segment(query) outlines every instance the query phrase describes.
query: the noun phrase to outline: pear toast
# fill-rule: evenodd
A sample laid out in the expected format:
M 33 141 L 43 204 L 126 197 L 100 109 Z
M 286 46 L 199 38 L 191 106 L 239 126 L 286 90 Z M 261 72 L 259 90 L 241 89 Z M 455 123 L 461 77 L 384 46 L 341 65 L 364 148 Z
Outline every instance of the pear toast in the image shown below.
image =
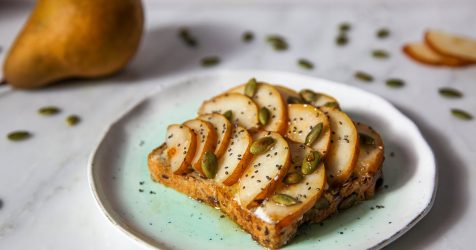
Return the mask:
M 169 126 L 167 130 L 167 142 L 152 151 L 148 157 L 149 170 L 153 180 L 199 201 L 219 209 L 248 233 L 263 247 L 275 249 L 288 244 L 296 234 L 300 225 L 304 223 L 317 223 L 336 213 L 373 196 L 382 179 L 381 167 L 384 159 L 384 146 L 382 138 L 372 127 L 352 120 L 344 111 L 340 110 L 337 100 L 330 96 L 306 90 L 298 92 L 251 79 L 249 82 L 208 100 L 199 109 L 199 118 L 180 125 Z M 309 92 L 326 98 L 324 102 L 309 98 Z M 264 116 L 261 111 L 262 107 L 268 107 L 270 112 Z M 225 122 L 224 117 L 231 123 Z

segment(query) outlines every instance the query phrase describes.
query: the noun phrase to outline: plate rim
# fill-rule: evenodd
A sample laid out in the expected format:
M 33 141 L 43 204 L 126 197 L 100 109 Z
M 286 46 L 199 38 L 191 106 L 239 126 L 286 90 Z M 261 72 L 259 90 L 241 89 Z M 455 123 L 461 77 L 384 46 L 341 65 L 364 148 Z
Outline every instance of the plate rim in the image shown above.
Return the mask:
M 359 92 L 367 94 L 371 96 L 380 102 L 384 103 L 405 118 L 410 125 L 412 125 L 418 134 L 418 138 L 429 153 L 428 157 L 434 169 L 433 188 L 432 194 L 425 207 L 408 224 L 392 235 L 368 249 L 381 249 L 397 239 L 407 232 L 429 213 L 434 203 L 438 186 L 438 167 L 433 150 L 423 135 L 419 127 L 407 116 L 398 109 L 389 101 L 378 95 L 351 85 L 346 84 L 336 81 L 326 79 L 315 76 L 285 71 L 271 70 L 248 70 L 244 69 L 236 70 L 218 69 L 218 70 L 194 72 L 179 76 L 165 77 L 157 80 L 160 87 L 158 90 L 146 95 L 138 101 L 129 107 L 104 128 L 97 143 L 88 158 L 87 165 L 87 174 L 89 189 L 95 201 L 96 205 L 107 220 L 118 230 L 130 239 L 141 246 L 150 249 L 162 249 L 165 245 L 161 242 L 157 242 L 151 243 L 149 239 L 139 234 L 129 231 L 123 223 L 115 220 L 104 204 L 97 190 L 97 185 L 94 173 L 95 167 L 94 160 L 100 147 L 113 127 L 121 121 L 125 115 L 129 113 L 135 108 L 161 92 L 168 89 L 173 88 L 177 85 L 184 84 L 187 80 L 236 74 L 241 75 L 245 74 L 252 75 L 264 75 L 268 74 L 275 75 L 285 75 L 289 78 L 299 78 L 314 81 L 318 80 L 323 82 L 330 83 Z M 157 244 L 163 245 L 160 248 Z

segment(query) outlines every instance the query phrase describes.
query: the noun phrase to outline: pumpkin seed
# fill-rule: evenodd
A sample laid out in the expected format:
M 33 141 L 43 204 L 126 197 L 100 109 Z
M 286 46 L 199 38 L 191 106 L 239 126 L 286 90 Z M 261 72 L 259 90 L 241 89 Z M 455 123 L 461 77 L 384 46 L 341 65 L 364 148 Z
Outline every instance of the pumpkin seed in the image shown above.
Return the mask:
M 273 201 L 281 205 L 287 206 L 291 206 L 302 202 L 293 197 L 285 194 L 281 194 L 277 193 L 279 194 L 274 194 L 271 198 Z
M 294 173 L 289 173 L 284 177 L 283 182 L 284 183 L 288 185 L 296 184 L 300 182 L 303 178 L 303 176 L 298 172 L 292 172 Z
M 375 140 L 371 136 L 361 133 L 359 133 L 359 143 L 365 145 L 375 145 Z
M 339 205 L 339 210 L 342 210 L 347 209 L 353 206 L 357 201 L 357 195 L 354 193 L 353 193 L 342 201 Z
M 242 37 L 242 41 L 246 42 L 250 42 L 254 40 L 254 35 L 251 31 L 247 31 L 243 33 Z
M 246 83 L 244 91 L 245 95 L 251 98 L 254 96 L 257 90 L 257 82 L 255 78 L 252 78 Z
M 317 151 L 310 151 L 305 157 L 302 163 L 301 167 L 301 171 L 304 175 L 308 175 L 313 173 L 317 168 L 319 163 L 320 163 L 321 157 L 320 153 Z
M 318 94 L 313 91 L 309 89 L 304 89 L 299 92 L 299 93 L 301 97 L 305 102 L 310 103 L 315 102 L 318 98 Z
M 61 110 L 58 108 L 54 106 L 46 106 L 48 107 L 43 107 L 38 110 L 38 112 L 40 115 L 47 116 L 51 116 L 56 114 L 60 112 Z
M 358 79 L 359 80 L 367 82 L 372 82 L 373 80 L 373 76 L 365 72 L 361 71 L 358 71 L 354 73 L 354 77 Z
M 321 210 L 325 209 L 329 207 L 330 203 L 324 196 L 320 196 L 322 197 L 318 200 L 314 206 L 316 209 Z
M 335 41 L 338 46 L 343 46 L 347 44 L 348 44 L 348 38 L 346 34 L 339 34 L 336 38 L 336 40 Z
M 223 117 L 224 115 L 226 119 L 227 118 L 231 123 L 233 116 L 233 114 L 231 110 L 227 110 L 224 114 L 223 112 Z
M 305 143 L 307 146 L 311 146 L 317 139 L 320 135 L 322 131 L 323 127 L 323 122 L 319 123 L 311 129 L 311 130 L 306 137 L 305 142 Z
M 405 83 L 403 80 L 394 78 L 395 79 L 389 79 L 386 81 L 386 85 L 389 87 L 394 88 L 399 88 L 404 87 Z
M 383 59 L 387 58 L 389 57 L 389 53 L 387 51 L 379 49 L 375 50 L 372 51 L 372 55 L 374 58 Z
M 215 154 L 211 152 L 207 151 L 204 155 L 203 157 L 202 164 L 202 170 L 205 175 L 208 179 L 213 179 L 215 176 L 217 172 L 218 168 L 217 162 L 217 158 Z
M 20 131 L 15 131 L 11 132 L 7 135 L 7 139 L 9 139 L 11 141 L 20 141 L 25 140 L 31 137 L 31 135 L 28 131 L 18 130 Z
M 280 51 L 286 50 L 288 49 L 288 45 L 285 39 L 282 37 L 278 35 L 269 35 L 268 37 L 267 35 L 266 41 L 275 49 L 273 50 Z
M 259 113 L 259 120 L 262 125 L 266 125 L 268 123 L 270 115 L 270 111 L 265 107 L 261 107 L 263 108 L 260 108 Z
M 196 38 L 192 36 L 188 28 L 186 27 L 182 27 L 181 29 L 180 27 L 178 34 L 181 39 L 187 46 L 192 47 L 196 47 L 198 46 L 198 42 Z
M 310 70 L 314 68 L 314 64 L 308 60 L 304 59 L 302 59 L 302 58 L 298 60 L 298 64 L 301 68 L 305 69 Z
M 376 36 L 381 39 L 386 38 L 390 35 L 390 31 L 386 28 L 380 28 L 378 31 L 377 29 Z
M 67 117 L 65 121 L 66 121 L 67 125 L 72 126 L 73 126 L 77 125 L 80 121 L 81 120 L 79 116 L 75 115 L 71 115 Z
M 439 91 L 440 95 L 445 96 L 443 97 L 454 98 L 459 98 L 463 97 L 463 95 L 460 91 L 453 88 L 450 88 L 446 87 L 444 88 L 440 88 Z
M 452 112 L 453 116 L 461 120 L 472 120 L 473 118 L 473 116 L 469 113 L 463 110 L 459 109 L 451 109 L 451 114 Z
M 262 154 L 263 153 L 268 151 L 276 142 L 277 141 L 273 138 L 268 136 L 267 137 L 263 137 L 258 139 L 259 140 L 254 141 L 250 147 L 250 153 L 254 155 Z
M 302 99 L 298 97 L 294 96 L 289 96 L 287 99 L 287 103 L 290 104 L 302 104 L 304 103 Z
M 216 56 L 210 56 L 202 58 L 201 63 L 202 66 L 207 67 L 214 66 L 220 63 L 220 58 Z
M 343 24 L 342 22 L 339 26 L 339 30 L 342 32 L 346 32 L 350 30 L 351 29 L 351 25 L 349 23 L 345 22 Z
M 336 102 L 327 102 L 327 103 L 323 105 L 326 107 L 335 108 L 339 108 L 339 104 Z

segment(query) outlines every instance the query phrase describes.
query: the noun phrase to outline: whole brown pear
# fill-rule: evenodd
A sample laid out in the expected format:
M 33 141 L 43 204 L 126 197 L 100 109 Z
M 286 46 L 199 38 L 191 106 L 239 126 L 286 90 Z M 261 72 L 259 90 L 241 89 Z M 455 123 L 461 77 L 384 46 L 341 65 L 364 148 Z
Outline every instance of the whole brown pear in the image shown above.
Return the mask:
M 138 48 L 143 30 L 143 12 L 141 0 L 38 0 L 31 15 L 11 48 L 4 64 L 4 79 L 12 86 L 18 88 L 37 88 L 69 78 L 91 78 L 104 76 L 112 74 L 123 68 L 133 56 Z

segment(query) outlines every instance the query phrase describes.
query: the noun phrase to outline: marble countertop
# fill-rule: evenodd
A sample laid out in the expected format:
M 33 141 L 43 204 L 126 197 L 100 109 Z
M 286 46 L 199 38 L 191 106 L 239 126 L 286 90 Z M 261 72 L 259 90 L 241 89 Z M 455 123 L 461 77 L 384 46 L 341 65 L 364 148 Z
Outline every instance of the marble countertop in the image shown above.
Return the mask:
M 83 81 L 78 80 L 36 91 L 17 91 L 3 85 L 0 89 L 0 249 L 139 249 L 137 245 L 111 226 L 98 209 L 90 192 L 86 172 L 88 157 L 109 124 L 146 95 L 163 88 L 162 79 L 192 72 L 212 70 L 200 67 L 200 58 L 209 55 L 219 55 L 223 62 L 214 69 L 268 69 L 295 72 L 330 79 L 361 88 L 385 97 L 416 123 L 433 149 L 436 156 L 440 179 L 435 204 L 429 214 L 410 231 L 387 248 L 392 249 L 466 249 L 473 243 L 476 215 L 476 159 L 476 120 L 461 121 L 451 116 L 450 108 L 462 108 L 476 116 L 476 67 L 456 69 L 426 67 L 411 61 L 400 52 L 403 42 L 421 40 L 423 31 L 431 26 L 474 36 L 476 1 L 359 1 L 341 0 L 337 1 L 304 1 L 303 5 L 284 3 L 254 4 L 250 2 L 191 5 L 146 1 L 146 32 L 139 52 L 127 69 L 115 76 L 107 79 Z M 32 7 L 28 4 L 0 4 L 0 63 L 4 60 L 5 54 Z M 192 51 L 177 40 L 177 28 L 184 25 L 189 27 L 204 46 Z M 287 38 L 291 49 L 281 53 L 274 52 L 264 41 L 266 34 L 280 34 Z M 344 21 L 351 22 L 350 43 L 341 49 L 334 44 L 338 24 Z M 33 137 L 26 142 L 16 143 L 5 140 L 6 133 L 20 128 L 32 131 Z M 444 86 L 454 87 L 464 92 L 465 97 L 457 100 L 440 98 L 437 89 Z M 54 104 L 62 108 L 62 114 L 49 118 L 41 117 L 36 114 L 38 107 Z M 367 71 L 375 76 L 374 83 L 362 83 L 352 78 L 355 70 Z M 391 76 L 406 80 L 406 86 L 401 89 L 389 89 L 383 82 Z M 370 56 L 370 50 L 379 48 L 388 50 L 392 55 L 388 60 L 376 60 Z M 70 128 L 64 124 L 64 117 L 73 113 L 81 116 L 82 120 L 78 126 Z M 298 68 L 296 60 L 304 57 L 315 63 L 315 69 L 311 71 Z M 392 36 L 384 40 L 375 39 L 374 32 L 381 27 L 389 27 Z M 241 43 L 240 36 L 245 30 L 252 30 L 257 38 L 250 44 Z

